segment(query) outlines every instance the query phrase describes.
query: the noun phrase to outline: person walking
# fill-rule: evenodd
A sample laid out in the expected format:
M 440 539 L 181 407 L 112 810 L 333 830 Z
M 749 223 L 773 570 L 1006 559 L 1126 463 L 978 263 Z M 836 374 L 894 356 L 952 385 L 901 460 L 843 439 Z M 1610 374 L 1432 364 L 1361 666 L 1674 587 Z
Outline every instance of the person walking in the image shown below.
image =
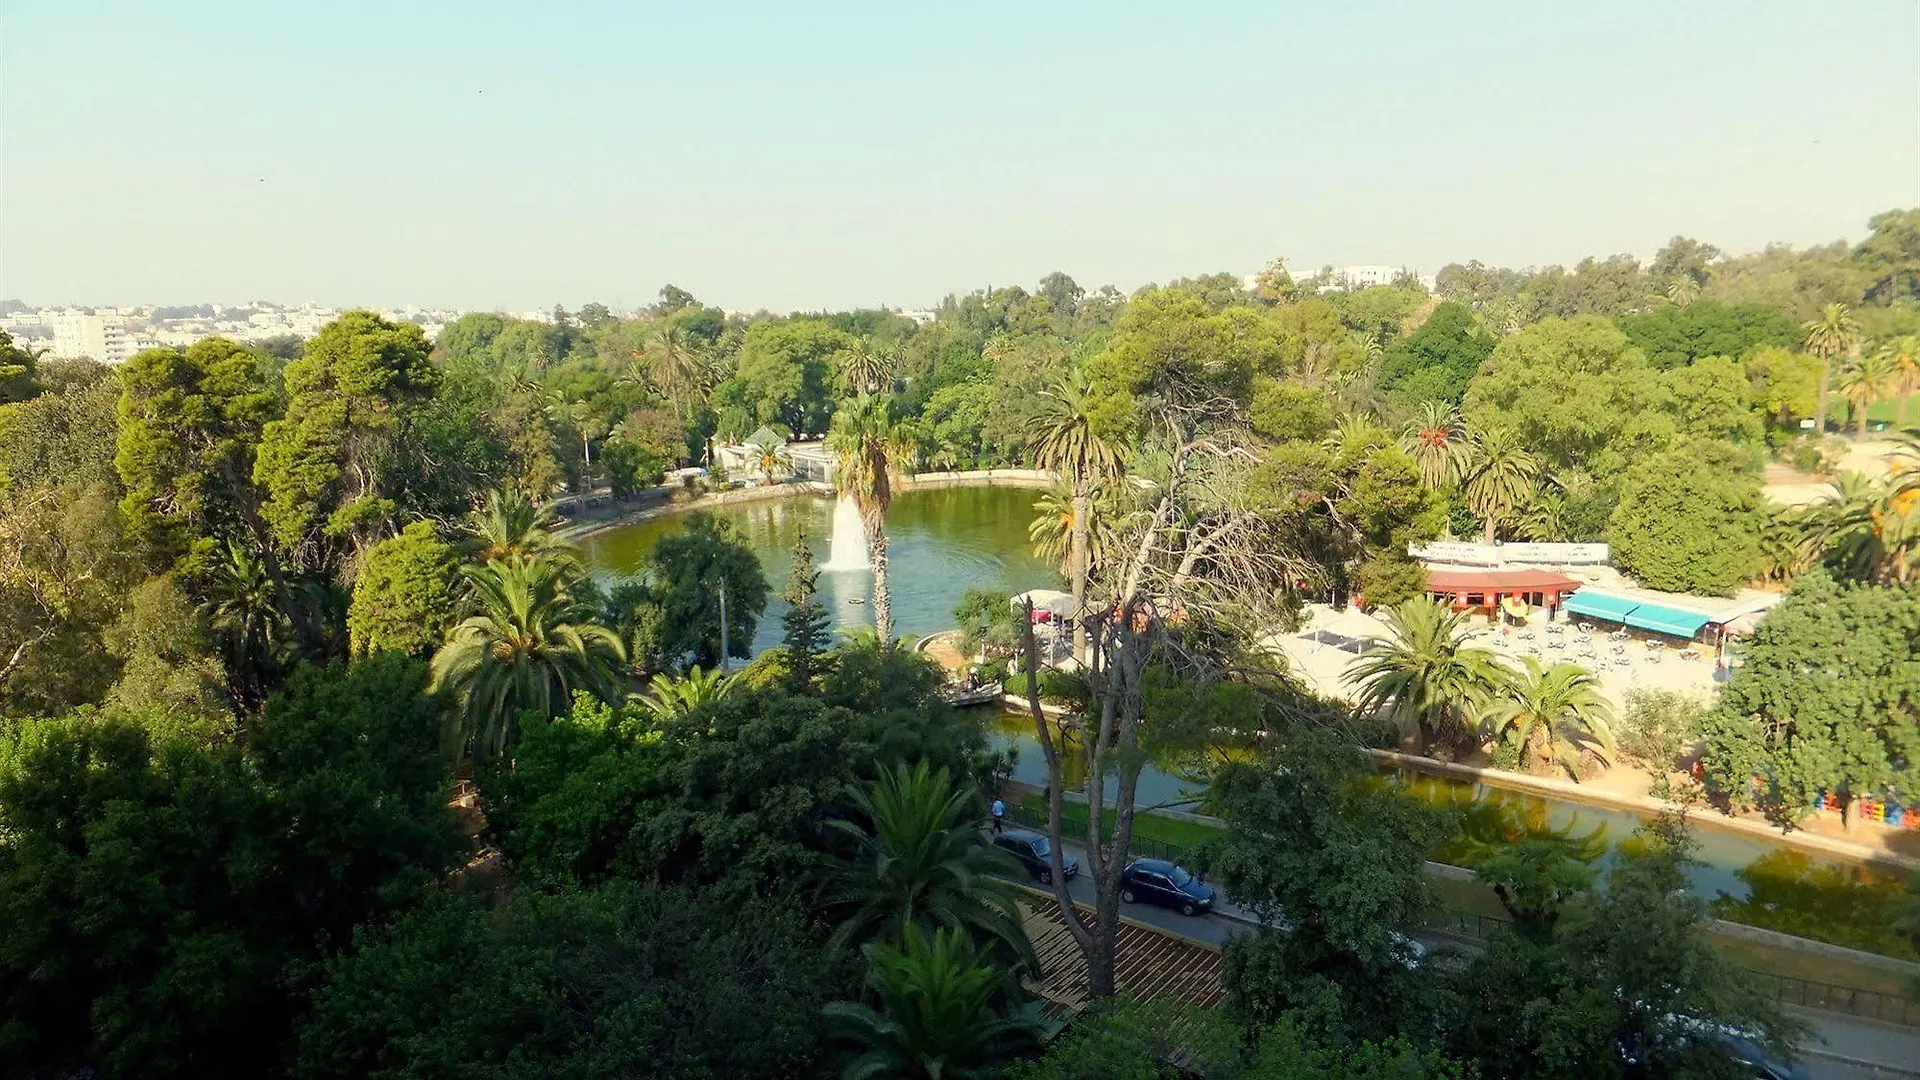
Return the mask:
M 1002 798 L 996 797 L 991 804 L 990 811 L 993 833 L 998 834 L 1002 832 L 1006 806 Z

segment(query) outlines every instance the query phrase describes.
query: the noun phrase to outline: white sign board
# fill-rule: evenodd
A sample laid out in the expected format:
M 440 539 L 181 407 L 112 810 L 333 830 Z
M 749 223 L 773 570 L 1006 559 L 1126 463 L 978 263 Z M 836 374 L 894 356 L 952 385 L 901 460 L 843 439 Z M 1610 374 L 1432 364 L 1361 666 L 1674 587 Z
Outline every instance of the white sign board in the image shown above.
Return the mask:
M 1410 545 L 1408 554 L 1421 561 L 1454 565 L 1491 567 L 1537 565 L 1609 565 L 1610 550 L 1607 544 L 1521 543 L 1489 545 L 1463 542 L 1443 541 L 1422 545 Z

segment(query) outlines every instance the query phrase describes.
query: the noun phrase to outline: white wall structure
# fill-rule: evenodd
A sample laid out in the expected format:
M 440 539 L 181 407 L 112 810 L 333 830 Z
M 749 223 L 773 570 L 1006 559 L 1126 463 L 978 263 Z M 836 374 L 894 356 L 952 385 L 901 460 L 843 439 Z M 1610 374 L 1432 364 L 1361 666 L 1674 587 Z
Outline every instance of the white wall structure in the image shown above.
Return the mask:
M 117 315 L 93 315 L 63 312 L 53 317 L 54 338 L 53 355 L 62 358 L 89 358 L 109 364 L 121 364 L 132 354 L 131 341 L 125 330 L 125 319 Z

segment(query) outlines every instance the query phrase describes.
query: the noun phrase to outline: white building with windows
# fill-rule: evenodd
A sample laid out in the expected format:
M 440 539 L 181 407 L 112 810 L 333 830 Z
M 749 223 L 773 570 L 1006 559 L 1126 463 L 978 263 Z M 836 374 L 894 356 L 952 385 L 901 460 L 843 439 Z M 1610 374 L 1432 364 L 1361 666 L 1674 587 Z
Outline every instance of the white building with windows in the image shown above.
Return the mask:
M 62 312 L 54 316 L 52 325 L 54 341 L 52 355 L 63 358 L 89 358 L 108 364 L 122 364 L 132 353 L 132 342 L 126 331 L 125 319 L 121 316 Z

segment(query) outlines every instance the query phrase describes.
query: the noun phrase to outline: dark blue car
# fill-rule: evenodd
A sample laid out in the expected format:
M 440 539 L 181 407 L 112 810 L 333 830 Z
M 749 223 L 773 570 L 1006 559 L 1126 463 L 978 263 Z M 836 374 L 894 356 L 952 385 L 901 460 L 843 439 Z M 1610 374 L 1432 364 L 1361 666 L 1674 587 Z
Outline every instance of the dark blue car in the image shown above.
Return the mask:
M 1144 902 L 1172 908 L 1190 916 L 1211 911 L 1215 900 L 1215 891 L 1182 867 L 1169 861 L 1154 859 L 1136 859 L 1124 868 L 1121 875 L 1120 898 L 1127 903 Z

